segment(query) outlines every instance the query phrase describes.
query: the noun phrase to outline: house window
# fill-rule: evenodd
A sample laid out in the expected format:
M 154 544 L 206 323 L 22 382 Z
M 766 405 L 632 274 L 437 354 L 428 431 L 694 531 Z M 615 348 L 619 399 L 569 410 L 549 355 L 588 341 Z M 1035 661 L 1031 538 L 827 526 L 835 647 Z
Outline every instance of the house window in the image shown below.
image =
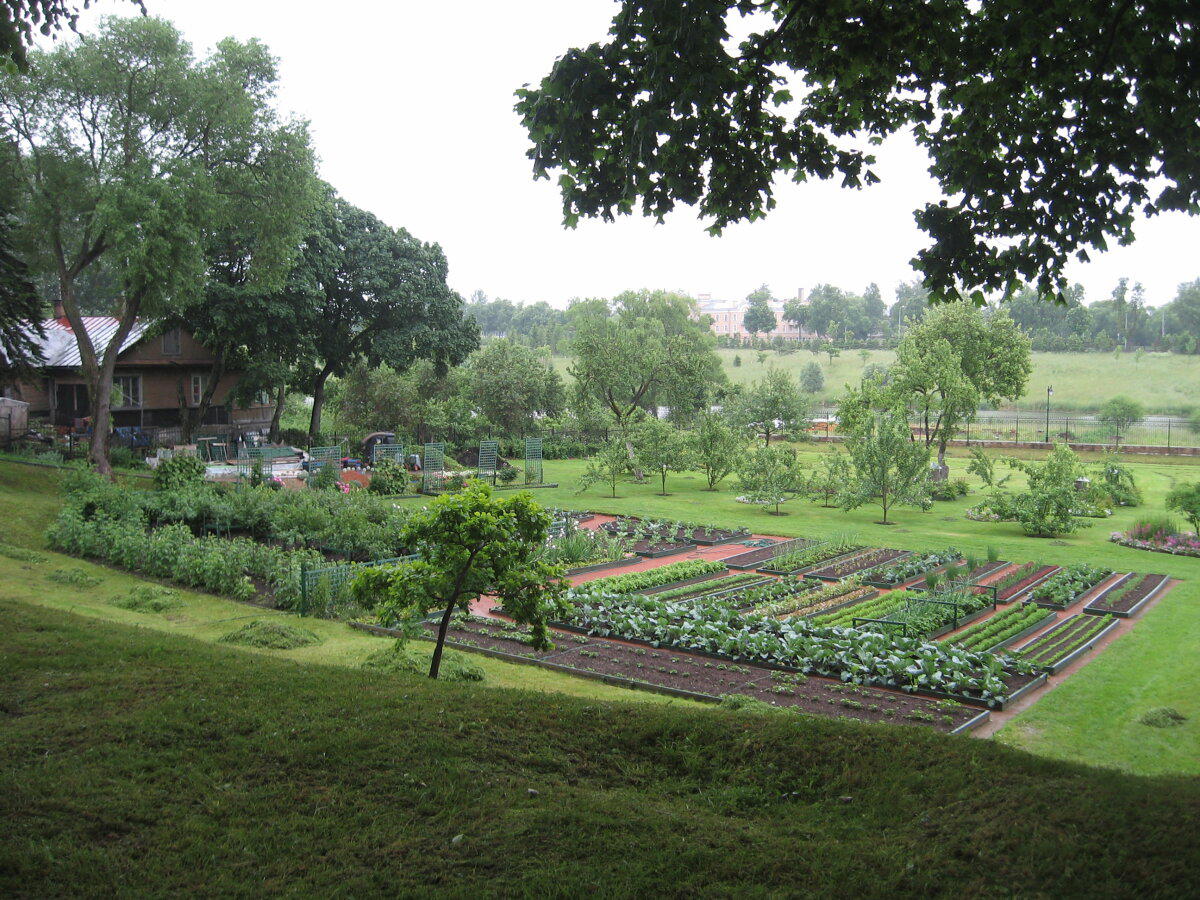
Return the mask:
M 116 409 L 138 408 L 142 406 L 141 377 L 136 375 L 126 375 L 113 378 L 113 388 L 111 398 L 111 408 Z
M 162 352 L 164 356 L 177 356 L 181 355 L 181 332 L 179 328 L 174 328 L 165 332 L 162 336 Z
M 193 374 L 191 377 L 191 406 L 199 406 L 208 384 L 208 376 L 203 374 Z

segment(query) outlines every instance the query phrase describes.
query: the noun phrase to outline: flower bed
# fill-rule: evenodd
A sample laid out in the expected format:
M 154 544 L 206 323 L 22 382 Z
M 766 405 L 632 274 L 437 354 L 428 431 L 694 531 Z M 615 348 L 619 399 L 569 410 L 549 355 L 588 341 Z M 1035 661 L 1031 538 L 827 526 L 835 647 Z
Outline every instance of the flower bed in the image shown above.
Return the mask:
M 1137 549 L 1183 556 L 1200 557 L 1200 536 L 1190 532 L 1149 539 L 1139 539 L 1131 537 L 1127 533 L 1115 532 L 1110 535 L 1110 541 L 1123 546 Z
M 809 574 L 813 577 L 820 578 L 824 580 L 839 580 L 911 555 L 911 551 L 907 551 L 881 548 L 875 548 L 813 571 Z
M 1151 574 L 1143 575 L 1133 574 L 1093 600 L 1085 607 L 1084 612 L 1092 614 L 1109 614 L 1123 618 L 1130 617 L 1163 588 L 1169 580 L 1167 575 Z
M 1007 646 L 1032 633 L 1054 619 L 1056 614 L 1034 604 L 1017 604 L 1002 610 L 986 620 L 976 623 L 954 635 L 948 642 L 969 650 L 994 652 Z
M 1033 589 L 1029 597 L 1033 602 L 1048 609 L 1063 610 L 1078 600 L 1086 593 L 1098 585 L 1114 573 L 1111 569 L 1082 564 L 1066 568 Z
M 960 562 L 962 558 L 958 550 L 951 548 L 942 551 L 910 555 L 895 562 L 868 570 L 861 575 L 863 583 L 885 588 L 892 588 L 908 582 L 920 576 L 934 573 L 951 564 Z
M 1021 658 L 1051 674 L 1057 673 L 1088 651 L 1112 628 L 1116 626 L 1117 620 L 1110 616 L 1077 614 L 1063 620 L 1048 632 L 1016 651 Z

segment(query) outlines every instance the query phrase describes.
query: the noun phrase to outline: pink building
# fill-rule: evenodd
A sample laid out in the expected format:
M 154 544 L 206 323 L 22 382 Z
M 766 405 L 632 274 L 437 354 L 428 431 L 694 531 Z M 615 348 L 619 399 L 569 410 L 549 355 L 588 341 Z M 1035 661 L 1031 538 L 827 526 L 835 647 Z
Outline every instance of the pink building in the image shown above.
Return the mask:
M 699 314 L 712 317 L 712 331 L 719 336 L 733 336 L 743 341 L 753 336 L 744 327 L 743 318 L 749 304 L 747 300 L 733 301 L 713 300 L 710 295 L 698 295 L 697 304 Z M 769 305 L 777 320 L 777 327 L 772 331 L 757 335 L 767 339 L 779 337 L 789 340 L 808 340 L 818 337 L 815 332 L 801 328 L 783 319 L 783 313 L 787 300 L 771 300 Z M 804 301 L 802 292 L 796 297 L 803 305 Z

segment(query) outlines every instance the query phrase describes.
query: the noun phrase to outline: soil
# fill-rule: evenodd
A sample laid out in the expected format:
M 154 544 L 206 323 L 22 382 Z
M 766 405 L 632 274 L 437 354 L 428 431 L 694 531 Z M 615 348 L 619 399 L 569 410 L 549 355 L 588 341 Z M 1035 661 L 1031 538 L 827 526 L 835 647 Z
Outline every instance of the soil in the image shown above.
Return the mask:
M 1140 575 L 1131 576 L 1135 583 L 1119 597 L 1114 602 L 1107 599 L 1117 593 L 1129 582 L 1121 582 L 1100 597 L 1087 604 L 1088 610 L 1127 612 L 1165 581 L 1167 576 L 1155 574 Z
M 885 721 L 904 724 L 925 724 L 942 731 L 949 731 L 979 714 L 979 709 L 907 694 L 847 684 L 817 677 L 788 674 L 756 666 L 721 661 L 670 650 L 631 646 L 604 640 L 595 640 L 588 646 L 571 648 L 550 657 L 548 661 L 558 665 L 716 697 L 728 694 L 738 694 L 778 706 L 812 714 L 856 719 L 862 721 Z
M 751 566 L 757 563 L 770 561 L 778 555 L 778 551 L 775 545 L 764 547 L 756 548 L 725 558 L 726 562 L 733 566 Z
M 469 621 L 463 624 L 452 623 L 447 632 L 447 641 L 487 650 L 495 650 L 531 659 L 543 659 L 561 651 L 568 646 L 581 646 L 591 643 L 594 639 L 583 635 L 558 633 L 553 636 L 556 646 L 549 651 L 536 651 L 528 644 L 505 634 L 506 625 L 511 634 L 511 624 L 500 620 L 489 620 L 473 616 Z M 439 623 L 427 622 L 424 628 L 434 636 L 437 632 Z
M 1055 566 L 1042 566 L 1020 581 L 998 592 L 997 602 L 1007 602 L 1026 590 L 1029 586 L 1051 572 L 1059 568 Z

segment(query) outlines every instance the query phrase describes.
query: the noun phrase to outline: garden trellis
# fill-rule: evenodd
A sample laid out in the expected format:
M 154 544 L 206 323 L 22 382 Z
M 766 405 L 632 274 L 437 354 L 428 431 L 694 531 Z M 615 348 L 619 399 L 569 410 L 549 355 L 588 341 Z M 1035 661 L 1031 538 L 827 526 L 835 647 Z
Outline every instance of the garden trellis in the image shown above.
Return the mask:
M 425 444 L 422 462 L 422 493 L 431 494 L 440 491 L 443 486 L 445 444 L 440 442 Z
M 405 446 L 401 444 L 374 444 L 371 449 L 372 454 L 370 462 L 373 466 L 380 461 L 385 459 L 390 460 L 402 465 L 404 462 L 405 450 Z
M 480 479 L 491 479 L 494 485 L 496 480 L 499 444 L 494 440 L 485 440 L 480 442 L 478 452 L 477 474 Z
M 543 473 L 542 441 L 541 437 L 526 437 L 525 442 L 525 484 L 542 484 L 544 480 Z
M 294 611 L 303 616 L 310 615 L 329 602 L 346 601 L 349 582 L 364 569 L 405 563 L 417 559 L 416 554 L 370 561 L 334 563 L 327 566 L 312 567 L 302 564 L 300 579 L 300 601 Z
M 343 452 L 341 446 L 313 447 L 309 449 L 309 469 L 314 471 L 327 465 L 340 469 Z

